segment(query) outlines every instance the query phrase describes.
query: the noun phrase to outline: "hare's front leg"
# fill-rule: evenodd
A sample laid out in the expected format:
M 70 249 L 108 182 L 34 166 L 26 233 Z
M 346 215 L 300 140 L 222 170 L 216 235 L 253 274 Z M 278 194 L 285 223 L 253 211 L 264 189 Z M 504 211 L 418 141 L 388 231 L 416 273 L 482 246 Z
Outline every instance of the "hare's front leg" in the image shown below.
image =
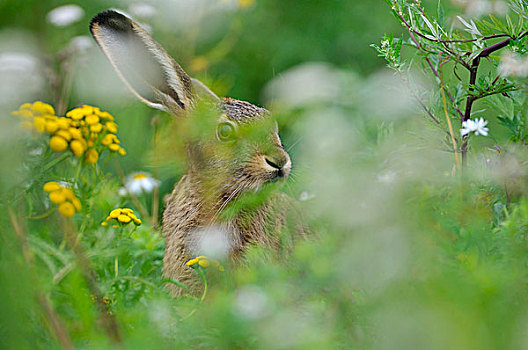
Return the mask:
M 168 236 L 166 239 L 166 247 L 164 259 L 163 274 L 164 278 L 166 278 L 179 281 L 189 287 L 188 291 L 185 290 L 172 283 L 168 283 L 167 286 L 173 296 L 180 296 L 186 292 L 197 297 L 203 290 L 203 282 L 195 271 L 185 263 L 193 257 L 188 256 L 181 241 L 172 236 Z

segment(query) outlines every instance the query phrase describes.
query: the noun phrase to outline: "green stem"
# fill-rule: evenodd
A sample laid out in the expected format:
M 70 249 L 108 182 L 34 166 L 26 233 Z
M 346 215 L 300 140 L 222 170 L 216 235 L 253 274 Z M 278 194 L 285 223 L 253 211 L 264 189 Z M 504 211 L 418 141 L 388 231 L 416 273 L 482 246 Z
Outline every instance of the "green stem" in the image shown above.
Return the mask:
M 82 163 L 83 163 L 81 159 L 79 159 L 77 167 L 75 172 L 74 179 L 75 184 L 78 181 L 82 167 Z
M 206 276 L 202 268 L 200 266 L 198 270 L 198 271 L 204 282 L 204 290 L 202 296 L 200 300 L 200 304 L 203 302 L 206 296 L 208 289 L 208 285 L 207 281 Z
M 198 309 L 198 307 L 205 299 L 208 289 L 208 285 L 205 273 L 203 269 L 204 268 L 198 267 L 197 272 L 200 276 L 204 282 L 204 290 L 202 295 L 199 301 L 198 306 L 194 308 L 190 313 L 180 319 L 183 321 L 191 317 Z
M 46 218 L 53 214 L 56 210 L 56 209 L 54 206 L 52 209 L 47 212 L 44 213 L 36 216 L 28 216 L 27 219 L 30 220 L 37 220 Z
M 66 159 L 70 156 L 70 153 L 66 152 L 67 153 L 64 153 L 60 156 L 54 159 L 43 167 L 42 172 L 45 172 L 54 166 Z

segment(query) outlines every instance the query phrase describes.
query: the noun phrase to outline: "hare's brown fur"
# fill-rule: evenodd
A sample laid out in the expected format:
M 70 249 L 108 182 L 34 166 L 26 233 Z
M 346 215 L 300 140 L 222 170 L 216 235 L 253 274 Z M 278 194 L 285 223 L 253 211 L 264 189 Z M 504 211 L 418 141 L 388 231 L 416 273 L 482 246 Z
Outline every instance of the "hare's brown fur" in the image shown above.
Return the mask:
M 195 183 L 192 176 L 188 174 L 181 179 L 174 189 L 167 202 L 167 207 L 163 216 L 163 231 L 166 237 L 163 273 L 166 278 L 176 279 L 190 287 L 192 291 L 199 291 L 202 287 L 202 283 L 197 277 L 196 272 L 184 264 L 198 254 L 192 252 L 187 245 L 189 241 L 189 235 L 198 227 L 205 225 L 213 213 L 195 209 L 202 203 L 203 197 L 195 190 L 201 186 Z M 250 245 L 264 246 L 274 250 L 279 249 L 281 229 L 286 225 L 286 216 L 288 209 L 295 210 L 294 205 L 291 198 L 281 193 L 275 193 L 262 205 L 253 212 L 244 212 L 232 219 L 218 224 L 228 235 L 232 259 L 236 260 L 240 259 L 243 252 Z M 174 295 L 179 295 L 183 290 L 172 284 L 170 289 Z M 299 225 L 298 232 L 303 235 L 303 228 Z M 247 220 L 248 216 L 252 220 Z
M 203 235 L 207 235 L 207 229 L 213 227 L 223 233 L 227 242 L 227 253 L 233 262 L 239 261 L 250 244 L 277 250 L 284 245 L 282 233 L 289 219 L 290 214 L 294 214 L 294 231 L 304 236 L 304 227 L 291 198 L 279 192 L 272 192 L 257 206 L 240 208 L 229 217 L 222 217 L 224 209 L 246 193 L 256 192 L 271 183 L 288 177 L 291 167 L 290 157 L 283 148 L 275 124 L 270 122 L 270 112 L 250 103 L 229 98 L 221 100 L 204 85 L 188 76 L 183 70 L 147 32 L 131 19 L 120 13 L 111 10 L 100 13 L 91 20 L 90 29 L 93 36 L 126 84 L 140 100 L 153 107 L 161 109 L 178 116 L 189 117 L 189 113 L 199 100 L 214 106 L 218 118 L 217 140 L 188 140 L 188 172 L 178 183 L 168 198 L 162 228 L 166 238 L 166 247 L 163 271 L 164 277 L 177 280 L 189 286 L 192 294 L 201 289 L 197 273 L 185 263 L 196 256 L 203 254 L 198 243 Z M 240 128 L 261 130 L 253 138 L 241 136 L 226 143 L 219 135 L 220 126 L 227 127 L 227 132 L 234 133 Z M 178 287 L 170 285 L 173 295 L 179 295 L 184 291 Z

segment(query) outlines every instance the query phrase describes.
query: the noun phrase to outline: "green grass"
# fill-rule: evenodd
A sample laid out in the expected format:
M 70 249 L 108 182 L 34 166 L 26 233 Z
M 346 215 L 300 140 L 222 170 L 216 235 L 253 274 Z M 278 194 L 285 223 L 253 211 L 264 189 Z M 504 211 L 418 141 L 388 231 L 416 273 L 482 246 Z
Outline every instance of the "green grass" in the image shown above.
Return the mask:
M 453 173 L 454 158 L 441 132 L 428 123 L 398 80 L 385 72 L 369 44 L 397 28 L 387 7 L 370 1 L 282 2 L 267 0 L 233 11 L 209 13 L 201 26 L 175 31 L 162 9 L 149 23 L 154 27 L 153 35 L 189 70 L 195 57 L 205 57 L 209 67 L 191 73 L 209 83 L 215 92 L 263 104 L 274 96 L 273 112 L 279 123 L 283 142 L 293 159 L 293 173 L 284 186 L 272 189 L 297 198 L 312 235 L 284 254 L 274 254 L 255 246 L 247 251 L 243 267 L 221 260 L 225 270 L 197 268 L 208 283 L 206 295 L 171 298 L 162 279 L 164 238 L 158 227 L 167 196 L 186 169 L 183 121 L 135 102 L 95 46 L 82 54 L 57 56 L 74 35 L 87 35 L 88 17 L 117 4 L 98 1 L 78 2 L 87 13 L 81 22 L 60 29 L 45 23 L 45 13 L 63 2 L 51 1 L 0 2 L 0 47 L 17 50 L 7 38 L 13 36 L 23 52 L 32 52 L 58 80 L 58 88 L 46 74 L 43 87 L 35 94 L 0 103 L 1 220 L 0 224 L 0 338 L 5 349 L 77 347 L 82 348 L 197 348 L 201 349 L 460 348 L 527 348 L 528 211 L 525 146 L 510 141 L 511 134 L 503 125 L 490 124 L 490 138 L 473 138 L 466 170 Z M 85 102 L 112 113 L 119 127 L 118 136 L 128 155 L 122 157 L 103 150 L 96 165 L 88 164 L 70 153 L 54 153 L 49 147 L 49 135 L 26 132 L 12 113 L 21 103 L 41 100 L 68 110 Z M 321 81 L 320 66 L 306 66 L 307 80 L 293 85 L 301 96 L 310 84 L 332 90 L 301 101 L 273 94 L 269 87 L 293 77 L 286 71 L 306 61 L 328 62 Z M 83 208 L 71 218 L 63 218 L 42 188 L 47 181 L 71 181 Z M 161 181 L 158 194 L 119 197 L 123 176 L 139 170 L 147 171 Z M 112 209 L 129 206 L 142 221 L 142 225 L 101 225 Z M 220 55 L 215 50 L 226 36 L 237 41 Z M 489 109 L 482 113 L 490 120 L 499 112 Z M 446 5 L 450 17 L 462 9 Z M 252 206 L 262 198 L 244 197 Z M 493 151 L 494 144 L 501 144 L 501 153 Z M 524 90 L 513 98 L 523 101 Z M 68 93 L 60 95 L 62 85 Z

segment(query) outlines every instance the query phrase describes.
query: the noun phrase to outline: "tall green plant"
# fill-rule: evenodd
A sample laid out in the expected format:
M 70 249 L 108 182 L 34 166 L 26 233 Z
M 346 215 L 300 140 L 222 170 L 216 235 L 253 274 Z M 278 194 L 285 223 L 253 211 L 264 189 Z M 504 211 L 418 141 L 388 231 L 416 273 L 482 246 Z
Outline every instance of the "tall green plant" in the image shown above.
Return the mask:
M 526 81 L 518 78 L 526 77 L 526 73 L 517 66 L 527 63 L 520 58 L 527 53 L 528 15 L 528 0 L 510 0 L 510 13 L 501 18 L 490 14 L 488 18 L 467 20 L 458 15 L 452 22 L 448 20 L 439 0 L 435 17 L 426 12 L 420 0 L 386 0 L 396 18 L 407 31 L 407 37 L 396 38 L 391 34 L 385 35 L 380 45 L 373 45 L 381 57 L 385 58 L 389 67 L 402 76 L 407 85 L 411 90 L 408 73 L 416 64 L 421 64 L 425 72 L 434 81 L 438 108 L 425 101 L 422 95 L 414 91 L 412 93 L 433 123 L 447 133 L 453 148 L 457 165 L 466 165 L 470 138 L 472 133 L 487 135 L 486 120 L 475 118 L 476 113 L 473 108 L 476 101 L 486 98 L 489 106 L 498 111 L 503 111 L 501 99 L 488 99 L 495 95 L 511 101 L 513 105 L 525 106 L 524 94 L 514 92 L 526 90 Z M 511 112 L 500 116 L 499 121 L 513 131 L 512 141 L 524 140 L 524 136 L 519 134 L 525 122 L 522 113 L 515 113 L 512 108 Z M 416 57 L 405 59 L 401 53 L 403 47 L 408 47 L 416 51 Z M 512 52 L 501 60 L 497 53 L 506 48 Z M 453 119 L 461 128 L 461 133 L 456 133 L 453 129 Z M 448 78 L 444 77 L 448 68 L 452 73 Z M 443 112 L 445 121 L 438 114 Z

